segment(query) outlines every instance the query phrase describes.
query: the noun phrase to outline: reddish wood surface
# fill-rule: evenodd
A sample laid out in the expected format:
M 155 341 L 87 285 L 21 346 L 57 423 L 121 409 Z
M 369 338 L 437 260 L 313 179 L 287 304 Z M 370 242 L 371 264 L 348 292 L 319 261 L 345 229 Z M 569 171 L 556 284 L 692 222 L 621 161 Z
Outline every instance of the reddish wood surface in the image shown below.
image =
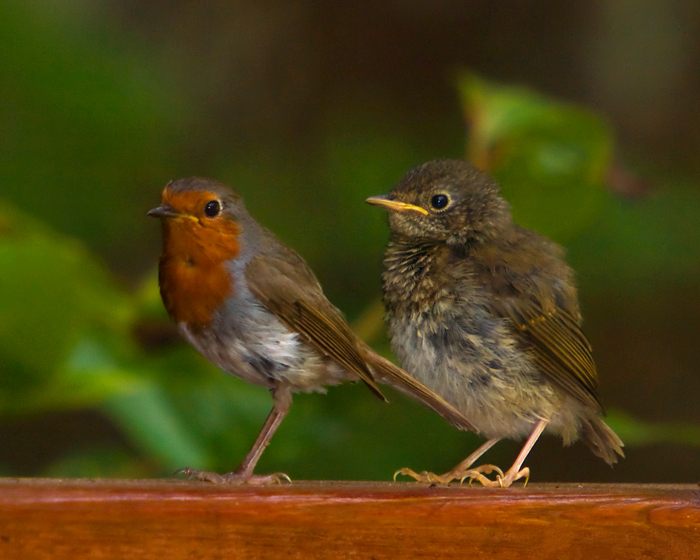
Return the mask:
M 700 559 L 700 488 L 695 485 L 535 485 L 522 488 L 492 490 L 474 487 L 429 488 L 411 483 L 304 483 L 266 488 L 226 487 L 180 481 L 153 481 L 0 479 L 0 558 L 46 559 L 136 558 L 140 559 L 229 558 L 350 558 L 399 559 L 403 558 L 516 559 Z

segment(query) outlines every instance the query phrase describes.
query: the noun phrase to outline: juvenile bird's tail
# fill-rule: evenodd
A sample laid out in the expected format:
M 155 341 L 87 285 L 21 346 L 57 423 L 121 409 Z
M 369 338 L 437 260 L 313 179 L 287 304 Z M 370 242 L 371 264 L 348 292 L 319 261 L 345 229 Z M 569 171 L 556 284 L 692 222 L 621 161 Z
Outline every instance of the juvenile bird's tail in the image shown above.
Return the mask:
M 622 449 L 624 445 L 622 441 L 608 425 L 599 416 L 590 416 L 584 420 L 582 428 L 582 440 L 587 444 L 594 454 L 600 457 L 611 466 L 618 461 L 618 455 L 624 458 L 624 453 Z
M 366 361 L 377 381 L 388 384 L 407 395 L 416 399 L 439 414 L 458 429 L 478 433 L 478 431 L 459 411 L 437 394 L 412 377 L 406 372 L 388 360 L 377 354 L 369 346 L 364 347 Z

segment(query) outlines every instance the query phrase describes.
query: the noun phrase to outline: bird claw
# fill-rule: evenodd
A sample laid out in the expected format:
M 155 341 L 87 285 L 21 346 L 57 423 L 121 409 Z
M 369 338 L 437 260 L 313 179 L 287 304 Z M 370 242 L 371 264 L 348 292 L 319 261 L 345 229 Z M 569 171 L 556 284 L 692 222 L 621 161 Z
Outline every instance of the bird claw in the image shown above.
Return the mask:
M 418 482 L 433 485 L 448 485 L 453 481 L 457 481 L 461 484 L 468 478 L 470 486 L 475 479 L 485 486 L 493 486 L 499 484 L 483 475 L 493 472 L 497 472 L 497 480 L 504 477 L 503 471 L 498 467 L 494 465 L 482 465 L 465 471 L 450 471 L 441 476 L 431 472 L 425 471 L 419 474 L 409 468 L 404 468 L 400 469 L 394 473 L 394 481 L 396 481 L 398 475 L 410 476 Z
M 517 472 L 515 470 L 511 476 L 510 471 L 502 481 L 501 487 L 509 487 L 512 483 L 525 477 L 525 481 L 523 487 L 527 486 L 529 481 L 530 473 L 530 468 L 526 467 Z
M 509 470 L 505 475 L 502 472 L 496 476 L 496 480 L 491 480 L 481 476 L 477 477 L 484 487 L 499 488 L 507 488 L 511 486 L 513 482 L 525 477 L 525 482 L 523 486 L 524 488 L 526 486 L 529 480 L 530 472 L 529 468 L 525 467 L 519 471 L 513 471 Z
M 268 475 L 253 475 L 242 482 L 244 484 L 256 486 L 280 484 L 281 485 L 284 483 L 293 484 L 291 479 L 286 473 L 273 473 Z M 241 484 L 234 481 L 233 484 Z M 228 473 L 232 475 L 236 473 Z
M 246 485 L 257 486 L 277 484 L 281 484 L 285 481 L 291 484 L 292 482 L 290 477 L 284 473 L 275 473 L 267 475 L 257 475 L 241 473 L 235 471 L 223 474 L 219 474 L 214 472 L 201 471 L 186 467 L 175 472 L 174 475 L 183 474 L 190 480 L 198 480 L 215 484 Z
M 441 484 L 442 485 L 447 485 L 452 479 L 445 479 L 446 474 L 442 476 L 431 472 L 425 471 L 419 474 L 409 468 L 403 468 L 396 471 L 393 476 L 394 481 L 396 481 L 398 475 L 410 476 L 417 482 L 433 485 Z
M 481 477 L 488 480 L 484 475 L 496 472 L 498 477 L 502 477 L 504 474 L 502 470 L 496 465 L 487 464 L 485 465 L 481 465 L 467 470 L 462 473 L 457 472 L 452 475 L 455 480 L 461 475 L 460 483 L 464 481 L 467 478 L 473 479 Z
M 487 464 L 485 465 L 481 465 L 477 467 L 469 469 L 460 473 L 458 472 L 452 474 L 454 480 L 460 479 L 459 480 L 462 485 L 465 479 L 469 479 L 469 486 L 476 480 L 485 486 L 489 486 L 493 481 L 484 476 L 496 471 L 497 480 L 503 477 L 504 473 L 498 466 Z

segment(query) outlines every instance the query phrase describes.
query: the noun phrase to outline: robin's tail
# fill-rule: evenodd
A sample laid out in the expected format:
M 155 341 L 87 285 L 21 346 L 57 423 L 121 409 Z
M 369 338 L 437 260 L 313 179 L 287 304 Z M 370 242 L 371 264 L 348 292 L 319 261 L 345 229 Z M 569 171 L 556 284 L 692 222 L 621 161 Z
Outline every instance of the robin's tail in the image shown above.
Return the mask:
M 604 461 L 610 465 L 615 464 L 618 460 L 618 455 L 624 458 L 624 453 L 622 449 L 624 445 L 622 441 L 608 425 L 598 416 L 592 415 L 585 419 L 582 428 L 582 439 L 597 456 L 601 457 Z
M 377 354 L 367 346 L 365 350 L 367 363 L 375 377 L 377 381 L 385 383 L 418 400 L 439 414 L 458 429 L 479 433 L 478 431 L 460 412 L 434 392 L 412 377 L 402 369 Z

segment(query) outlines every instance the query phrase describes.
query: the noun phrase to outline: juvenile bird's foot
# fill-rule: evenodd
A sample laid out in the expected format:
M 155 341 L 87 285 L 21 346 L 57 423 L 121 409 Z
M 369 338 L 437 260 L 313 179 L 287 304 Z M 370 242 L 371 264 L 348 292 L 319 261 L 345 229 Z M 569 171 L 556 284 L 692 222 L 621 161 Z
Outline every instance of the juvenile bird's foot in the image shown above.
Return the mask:
M 409 468 L 402 468 L 394 473 L 394 482 L 398 475 L 410 476 L 418 482 L 433 484 L 447 485 L 454 481 L 459 481 L 460 484 L 469 478 L 469 481 L 476 480 L 480 482 L 485 486 L 492 486 L 493 481 L 484 476 L 493 472 L 497 472 L 497 481 L 504 477 L 504 473 L 500 468 L 494 465 L 483 465 L 468 469 L 454 469 L 442 475 L 439 475 L 426 471 L 419 474 Z
M 285 481 L 291 484 L 291 480 L 289 476 L 283 473 L 275 473 L 267 475 L 254 475 L 251 473 L 242 473 L 235 471 L 229 473 L 221 474 L 205 471 L 199 471 L 188 467 L 179 470 L 174 474 L 184 474 L 190 480 L 198 480 L 215 484 L 245 485 L 260 486 L 265 485 L 280 484 Z
M 513 482 L 525 477 L 525 481 L 524 486 L 526 486 L 529 480 L 530 472 L 529 468 L 526 467 L 518 471 L 512 469 L 507 471 L 505 475 L 502 472 L 498 473 L 495 480 L 489 479 L 482 474 L 478 473 L 473 475 L 469 472 L 465 473 L 465 478 L 469 478 L 473 480 L 478 480 L 484 487 L 495 488 L 507 488 L 511 486 Z
M 510 487 L 512 483 L 524 477 L 525 478 L 524 487 L 527 486 L 529 479 L 530 474 L 530 470 L 527 466 L 519 471 L 515 469 L 509 469 L 505 476 L 498 476 L 496 481 L 491 481 L 494 487 L 506 488 Z

